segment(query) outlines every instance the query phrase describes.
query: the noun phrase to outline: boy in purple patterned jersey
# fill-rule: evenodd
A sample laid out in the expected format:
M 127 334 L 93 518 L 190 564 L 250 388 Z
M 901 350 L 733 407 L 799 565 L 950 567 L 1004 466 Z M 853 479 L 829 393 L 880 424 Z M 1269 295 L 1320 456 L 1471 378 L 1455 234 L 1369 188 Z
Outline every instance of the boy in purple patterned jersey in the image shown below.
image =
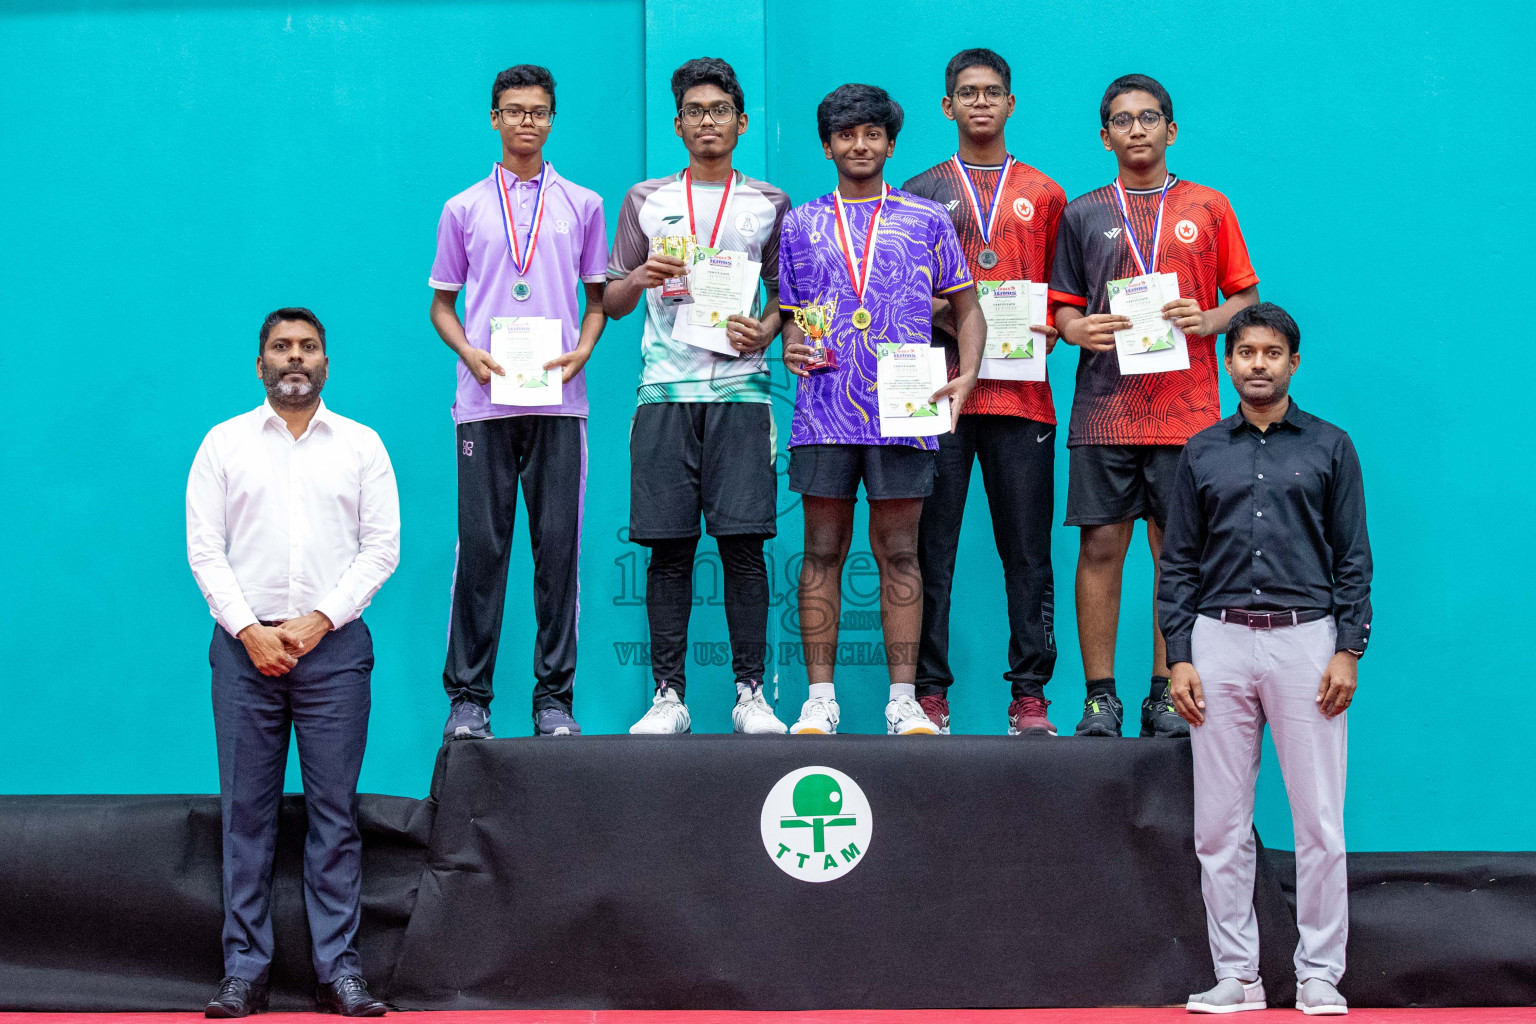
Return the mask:
M 916 556 L 918 525 L 924 497 L 933 489 L 936 437 L 882 437 L 876 388 L 878 347 L 886 343 L 930 345 L 933 296 L 944 295 L 955 310 L 960 358 L 959 376 L 935 389 L 934 398 L 948 397 L 955 417 L 976 382 L 986 329 L 964 254 L 947 213 L 935 203 L 886 186 L 882 168 L 892 153 L 904 115 L 884 90 L 866 85 L 844 85 L 827 96 L 817 108 L 818 131 L 827 157 L 838 167 L 838 191 L 795 208 L 786 216 L 780 239 L 779 292 L 784 311 L 785 364 L 800 378 L 791 437 L 790 487 L 804 496 L 805 550 L 799 589 L 799 613 L 811 692 L 791 733 L 835 734 L 839 717 L 833 681 L 841 604 L 841 570 L 851 541 L 855 502 L 861 479 L 870 503 L 869 539 L 880 573 L 882 622 L 891 687 L 886 716 L 889 735 L 934 734 L 937 730 L 915 698 L 915 671 L 922 606 L 922 584 Z M 814 354 L 791 314 L 808 306 L 833 306 L 829 329 L 822 340 L 837 368 L 812 375 L 805 367 Z

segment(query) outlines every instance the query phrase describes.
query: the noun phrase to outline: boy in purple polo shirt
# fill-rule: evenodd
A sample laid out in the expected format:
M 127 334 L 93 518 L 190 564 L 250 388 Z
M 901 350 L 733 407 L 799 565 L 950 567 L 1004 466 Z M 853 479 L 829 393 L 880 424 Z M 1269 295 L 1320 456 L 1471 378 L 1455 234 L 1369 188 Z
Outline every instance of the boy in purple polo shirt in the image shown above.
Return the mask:
M 890 343 L 929 346 L 934 298 L 946 299 L 955 312 L 960 366 L 958 376 L 936 388 L 934 398 L 949 397 L 955 418 L 978 377 L 986 326 L 963 251 L 946 210 L 931 201 L 886 186 L 882 168 L 893 151 L 904 114 L 884 90 L 869 85 L 844 85 L 827 96 L 817 109 L 819 138 L 838 171 L 838 190 L 790 211 L 780 236 L 780 303 L 784 310 L 785 362 L 799 379 L 791 440 L 790 488 L 804 496 L 805 548 L 798 605 L 811 692 L 791 733 L 835 734 L 840 717 L 833 682 L 841 605 L 841 570 L 851 541 L 855 502 L 861 479 L 870 504 L 869 537 L 881 579 L 881 614 L 891 686 L 886 718 L 889 735 L 935 734 L 938 730 L 915 698 L 915 672 L 922 608 L 922 584 L 916 556 L 919 517 L 934 480 L 937 437 L 882 437 L 876 387 L 878 348 Z M 813 358 L 803 332 L 788 313 L 830 303 L 834 311 L 823 343 L 835 358 L 835 369 L 812 374 L 803 366 Z
M 490 738 L 489 711 L 501 627 L 518 486 L 521 482 L 535 567 L 534 734 L 571 736 L 581 732 L 571 713 L 576 659 L 579 549 L 587 464 L 585 365 L 605 326 L 601 294 L 607 259 L 606 228 L 600 196 L 557 175 L 542 153 L 555 116 L 555 83 L 547 68 L 520 64 L 498 74 L 492 91 L 491 125 L 501 136 L 502 158 L 489 176 L 446 202 L 437 232 L 437 251 L 429 283 L 435 291 L 430 314 L 435 330 L 459 358 L 454 416 L 457 426 L 459 531 L 444 685 L 452 704 L 443 739 Z M 562 353 L 543 366 L 561 372 L 561 403 L 553 405 L 503 406 L 492 402 L 492 376 L 507 373 L 491 355 L 492 318 L 539 317 L 559 321 Z M 455 307 L 460 290 L 465 291 L 465 315 L 461 322 Z M 577 308 L 578 281 L 586 293 L 585 312 Z

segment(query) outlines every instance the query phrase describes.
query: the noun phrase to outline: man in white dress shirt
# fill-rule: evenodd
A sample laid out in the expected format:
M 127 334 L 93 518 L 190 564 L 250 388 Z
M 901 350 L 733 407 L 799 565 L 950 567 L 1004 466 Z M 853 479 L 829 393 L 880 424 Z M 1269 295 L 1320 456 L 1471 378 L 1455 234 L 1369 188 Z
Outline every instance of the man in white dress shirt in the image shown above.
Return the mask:
M 223 820 L 224 980 L 204 1011 L 207 1017 L 236 1017 L 264 1010 L 273 936 L 270 914 L 271 873 L 290 730 L 296 733 L 309 822 L 304 854 L 304 890 L 320 1009 L 352 1016 L 381 1016 L 387 1007 L 368 993 L 354 942 L 360 919 L 361 842 L 356 820 L 356 792 L 370 712 L 371 635 L 359 616 L 399 562 L 399 506 L 393 469 L 376 432 L 328 410 L 319 397 L 328 375 L 324 327 L 309 309 L 285 308 L 268 315 L 261 328 L 257 367 L 268 401 L 211 429 L 195 457 L 187 489 L 187 557 L 216 622 L 210 653 Z

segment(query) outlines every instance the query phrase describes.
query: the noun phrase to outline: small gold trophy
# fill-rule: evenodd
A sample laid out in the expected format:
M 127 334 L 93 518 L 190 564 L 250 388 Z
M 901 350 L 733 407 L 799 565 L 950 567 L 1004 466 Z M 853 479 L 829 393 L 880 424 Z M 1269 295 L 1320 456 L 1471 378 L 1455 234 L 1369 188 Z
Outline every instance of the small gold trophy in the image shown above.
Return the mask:
M 651 254 L 664 254 L 682 260 L 686 266 L 692 267 L 697 240 L 691 235 L 670 235 L 651 238 Z M 688 275 L 666 279 L 663 283 L 660 297 L 663 304 L 674 305 L 694 302 L 690 287 Z
M 793 311 L 795 323 L 804 333 L 806 342 L 813 350 L 811 359 L 801 366 L 810 373 L 817 374 L 838 370 L 838 364 L 835 351 L 825 343 L 835 314 L 835 302 L 808 305 Z

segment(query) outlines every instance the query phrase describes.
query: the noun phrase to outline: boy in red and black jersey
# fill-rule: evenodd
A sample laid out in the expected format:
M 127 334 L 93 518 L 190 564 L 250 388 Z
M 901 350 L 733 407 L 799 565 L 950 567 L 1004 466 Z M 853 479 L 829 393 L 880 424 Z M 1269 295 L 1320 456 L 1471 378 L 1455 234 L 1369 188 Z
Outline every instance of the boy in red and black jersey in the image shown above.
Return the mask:
M 1048 383 L 981 379 L 967 399 L 955 432 L 940 436 L 937 478 L 921 516 L 918 554 L 925 594 L 917 676 L 917 697 L 940 730 L 948 730 L 947 692 L 954 679 L 948 661 L 950 602 L 961 525 L 973 464 L 979 460 L 1004 570 L 1010 631 L 1008 679 L 1012 688 L 1008 733 L 1054 735 L 1042 689 L 1055 665 L 1050 534 L 1053 511 L 1055 412 Z M 1031 166 L 1013 160 L 1006 147 L 1003 129 L 1015 106 L 1008 63 L 990 49 L 966 49 L 947 64 L 942 110 L 958 127 L 959 153 L 906 182 L 902 189 L 938 202 L 948 210 L 975 280 L 1050 281 L 1059 218 L 1066 206 L 1066 194 L 1056 182 Z M 958 372 L 957 348 L 947 301 L 935 299 L 933 340 L 947 349 L 951 378 Z M 1042 325 L 1050 348 L 1056 340 L 1055 328 Z
M 1123 562 L 1138 518 L 1146 518 L 1153 559 L 1159 556 L 1169 488 L 1181 448 L 1191 435 L 1219 421 L 1218 361 L 1213 341 L 1237 311 L 1258 301 L 1257 279 L 1235 216 L 1222 193 L 1169 175 L 1165 152 L 1177 136 L 1170 97 L 1159 83 L 1144 75 L 1126 75 L 1112 82 L 1101 101 L 1101 141 L 1118 159 L 1117 181 L 1071 201 L 1060 223 L 1050 289 L 1051 307 L 1063 340 L 1081 348 L 1069 432 L 1069 487 L 1066 524 L 1083 527 L 1076 585 L 1079 631 L 1088 695 L 1078 735 L 1120 735 L 1122 715 L 1113 676 Z M 1180 296 L 1163 306 L 1164 317 L 1185 332 L 1190 364 L 1187 370 L 1122 375 L 1113 332 L 1131 327 L 1130 319 L 1109 313 L 1107 282 L 1145 273 L 1177 273 Z M 1142 706 L 1142 735 L 1188 735 L 1188 728 L 1167 702 L 1168 671 L 1163 637 L 1156 633 L 1151 693 Z

